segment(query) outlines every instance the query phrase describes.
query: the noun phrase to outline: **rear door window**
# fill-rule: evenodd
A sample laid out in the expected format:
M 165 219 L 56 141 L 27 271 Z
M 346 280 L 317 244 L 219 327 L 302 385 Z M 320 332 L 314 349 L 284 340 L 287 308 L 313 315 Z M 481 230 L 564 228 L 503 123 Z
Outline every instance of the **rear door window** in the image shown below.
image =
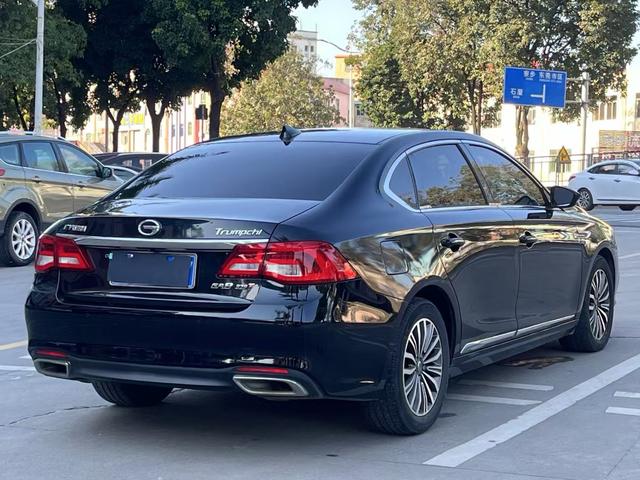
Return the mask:
M 88 176 L 98 176 L 98 168 L 99 166 L 97 162 L 89 156 L 78 149 L 77 148 L 62 144 L 57 144 L 69 172 L 74 174 Z
M 30 141 L 28 142 L 23 142 L 22 145 L 26 166 L 34 169 L 54 171 L 62 171 L 57 160 L 51 143 L 47 142 L 40 142 Z
M 601 174 L 617 174 L 617 169 L 616 164 L 605 164 L 607 165 L 602 165 L 595 167 L 590 170 L 590 173 Z
M 413 152 L 409 156 L 412 169 L 414 173 L 420 208 L 484 205 L 486 201 L 480 186 L 468 163 L 456 145 L 441 145 L 426 148 Z
M 114 193 L 113 198 L 269 198 L 323 200 L 337 188 L 375 146 L 367 144 L 294 141 L 288 146 L 279 141 L 255 141 L 227 142 L 223 141 L 200 145 L 186 149 L 152 165 L 130 183 Z
M 9 144 L 7 145 L 0 145 L 0 160 L 6 163 L 11 165 L 20 166 L 20 160 L 19 149 L 17 144 Z

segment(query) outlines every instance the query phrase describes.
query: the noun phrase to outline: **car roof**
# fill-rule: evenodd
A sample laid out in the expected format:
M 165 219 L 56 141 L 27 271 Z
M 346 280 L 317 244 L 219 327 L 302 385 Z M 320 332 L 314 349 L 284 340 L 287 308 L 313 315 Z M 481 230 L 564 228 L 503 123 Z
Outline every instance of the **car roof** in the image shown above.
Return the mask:
M 62 137 L 57 137 L 42 135 L 37 135 L 32 132 L 16 132 L 0 131 L 0 143 L 5 143 L 17 141 L 61 141 L 68 142 L 68 140 Z
M 423 137 L 425 141 L 441 139 L 463 139 L 476 140 L 481 139 L 474 135 L 456 131 L 418 129 L 368 128 L 324 128 L 322 129 L 301 129 L 301 134 L 293 138 L 293 142 L 314 142 L 380 144 L 393 138 L 415 136 Z M 279 132 L 267 132 L 263 133 L 224 137 L 203 142 L 204 144 L 211 143 L 270 142 L 280 141 Z
M 587 168 L 587 170 L 589 170 L 593 168 L 605 165 L 607 165 L 619 163 L 624 163 L 632 165 L 636 167 L 638 166 L 638 163 L 640 163 L 640 159 L 636 158 L 632 159 L 612 159 L 604 160 L 594 164 Z

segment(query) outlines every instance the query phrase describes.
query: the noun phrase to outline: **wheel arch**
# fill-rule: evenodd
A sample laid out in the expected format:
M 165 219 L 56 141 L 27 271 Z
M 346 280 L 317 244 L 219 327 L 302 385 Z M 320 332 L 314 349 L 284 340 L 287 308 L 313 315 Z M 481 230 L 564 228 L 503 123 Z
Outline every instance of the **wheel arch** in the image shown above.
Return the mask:
M 36 222 L 38 229 L 41 230 L 42 224 L 42 217 L 36 205 L 30 200 L 26 199 L 22 199 L 15 202 L 8 210 L 6 217 L 7 219 L 13 212 L 22 212 L 27 214 L 31 216 Z
M 590 271 L 593 265 L 593 264 L 598 256 L 603 257 L 607 262 L 611 268 L 614 280 L 614 288 L 616 287 L 618 282 L 617 267 L 616 261 L 612 250 L 610 244 L 604 244 L 598 249 L 593 257 L 591 264 Z
M 459 335 L 461 328 L 460 312 L 456 295 L 450 283 L 440 278 L 430 278 L 418 282 L 410 291 L 407 295 L 398 316 L 402 317 L 407 307 L 416 299 L 421 299 L 430 301 L 437 307 L 441 314 L 447 328 L 447 334 L 449 338 L 450 355 L 453 357 L 454 353 L 459 342 Z

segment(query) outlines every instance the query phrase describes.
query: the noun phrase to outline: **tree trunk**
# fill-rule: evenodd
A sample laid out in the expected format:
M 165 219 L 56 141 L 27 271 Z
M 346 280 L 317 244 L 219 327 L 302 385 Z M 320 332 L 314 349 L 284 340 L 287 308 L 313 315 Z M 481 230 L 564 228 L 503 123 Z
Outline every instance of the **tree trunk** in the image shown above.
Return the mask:
M 528 115 L 529 107 L 525 106 L 516 106 L 516 157 L 517 155 L 528 169 L 530 167 L 528 143 L 529 139 L 528 124 Z
M 159 152 L 160 133 L 162 121 L 167 107 L 164 101 L 161 103 L 159 112 L 156 112 L 156 101 L 152 99 L 147 99 L 145 102 L 151 118 L 152 128 L 152 148 L 153 152 Z
M 56 112 L 57 120 L 60 131 L 60 137 L 66 138 L 67 131 L 66 122 L 67 103 L 64 97 L 64 93 L 60 92 L 54 78 L 50 79 L 55 93 L 56 99 Z
M 13 98 L 14 104 L 16 111 L 16 113 L 19 119 L 21 127 L 24 131 L 28 131 L 28 126 L 23 114 L 20 104 L 19 98 L 18 95 L 17 89 L 14 85 L 13 90 Z
M 477 100 L 478 104 L 477 123 L 477 131 L 473 132 L 480 136 L 482 131 L 483 112 L 484 90 L 484 85 L 482 81 L 479 81 L 479 88 Z
M 209 90 L 210 97 L 209 120 L 209 139 L 220 137 L 220 120 L 222 105 L 226 97 L 226 93 L 220 84 L 219 80 L 216 76 L 211 82 Z
M 118 152 L 119 144 L 119 129 L 125 113 L 126 113 L 126 108 L 122 108 L 117 111 L 115 116 L 115 118 L 110 109 L 106 110 L 107 115 L 111 121 L 113 126 L 112 137 L 112 152 Z

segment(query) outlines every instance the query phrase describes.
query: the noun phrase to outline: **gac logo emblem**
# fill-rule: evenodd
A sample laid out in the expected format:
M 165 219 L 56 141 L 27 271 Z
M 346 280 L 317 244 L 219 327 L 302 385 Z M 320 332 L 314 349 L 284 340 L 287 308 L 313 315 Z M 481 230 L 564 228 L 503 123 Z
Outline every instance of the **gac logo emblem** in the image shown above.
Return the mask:
M 147 219 L 140 222 L 138 226 L 138 230 L 141 235 L 146 236 L 152 236 L 157 234 L 161 230 L 162 226 L 157 220 Z

